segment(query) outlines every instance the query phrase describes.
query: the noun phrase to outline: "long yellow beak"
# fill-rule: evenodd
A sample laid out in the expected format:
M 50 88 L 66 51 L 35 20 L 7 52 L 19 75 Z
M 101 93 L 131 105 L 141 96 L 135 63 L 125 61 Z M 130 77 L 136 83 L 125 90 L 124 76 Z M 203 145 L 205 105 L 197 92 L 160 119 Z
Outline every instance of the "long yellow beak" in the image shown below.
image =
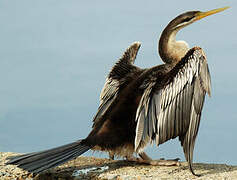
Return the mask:
M 228 6 L 226 7 L 220 8 L 212 10 L 205 12 L 199 12 L 194 16 L 196 16 L 195 20 L 199 20 L 207 16 L 218 13 L 227 9 L 231 7 Z

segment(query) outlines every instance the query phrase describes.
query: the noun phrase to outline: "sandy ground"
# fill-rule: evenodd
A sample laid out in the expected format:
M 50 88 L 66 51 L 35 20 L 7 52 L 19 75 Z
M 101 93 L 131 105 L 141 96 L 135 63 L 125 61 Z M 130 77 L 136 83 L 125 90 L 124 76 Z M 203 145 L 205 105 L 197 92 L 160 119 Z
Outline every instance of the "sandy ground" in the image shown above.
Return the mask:
M 231 166 L 223 164 L 206 164 L 198 163 L 194 164 L 195 173 L 202 175 L 200 177 L 196 177 L 191 174 L 187 166 L 187 162 L 181 162 L 181 166 L 173 166 L 169 167 L 144 165 L 134 163 L 118 160 L 113 160 L 103 159 L 91 157 L 80 157 L 65 164 L 56 168 L 51 169 L 38 175 L 34 175 L 20 169 L 15 166 L 11 165 L 4 165 L 8 156 L 16 155 L 16 153 L 0 153 L 0 179 L 4 179 L 8 180 L 12 179 L 19 180 L 24 179 L 28 180 L 33 179 L 52 180 L 75 179 L 93 179 L 104 180 L 108 179 L 113 180 L 134 180 L 173 179 L 211 179 L 215 180 L 220 179 L 228 179 L 232 180 L 237 179 L 237 166 Z

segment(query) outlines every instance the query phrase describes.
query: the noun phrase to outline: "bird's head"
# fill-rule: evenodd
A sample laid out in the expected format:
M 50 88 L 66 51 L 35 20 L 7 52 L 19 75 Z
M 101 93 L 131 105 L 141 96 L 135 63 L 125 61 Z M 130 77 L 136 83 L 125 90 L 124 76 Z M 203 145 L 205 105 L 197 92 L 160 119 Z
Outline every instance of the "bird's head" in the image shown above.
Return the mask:
M 223 7 L 225 8 L 220 8 L 204 12 L 198 11 L 189 11 L 182 14 L 178 16 L 169 23 L 170 29 L 175 30 L 173 31 L 178 30 L 188 25 L 193 23 L 194 22 L 203 18 L 219 12 L 224 11 L 224 10 L 230 8 L 228 7 Z
M 182 14 L 173 19 L 166 27 L 162 33 L 159 42 L 158 50 L 161 58 L 164 62 L 169 63 L 176 63 L 181 60 L 181 58 L 185 56 L 189 49 L 188 44 L 184 41 L 176 41 L 176 34 L 179 30 L 188 25 L 191 24 L 196 21 L 213 14 L 223 11 L 230 7 L 223 7 L 225 8 L 220 8 L 204 12 L 198 11 L 189 11 Z

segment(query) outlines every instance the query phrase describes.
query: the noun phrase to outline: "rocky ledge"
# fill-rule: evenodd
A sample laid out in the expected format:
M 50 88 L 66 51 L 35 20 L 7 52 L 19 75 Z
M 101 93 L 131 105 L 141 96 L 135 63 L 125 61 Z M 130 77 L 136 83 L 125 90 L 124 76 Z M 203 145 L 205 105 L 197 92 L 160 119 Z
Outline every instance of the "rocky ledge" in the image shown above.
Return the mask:
M 181 166 L 172 166 L 168 167 L 160 166 L 154 166 L 144 165 L 118 160 L 113 160 L 103 159 L 91 157 L 80 157 L 56 168 L 54 168 L 38 175 L 35 175 L 22 170 L 12 165 L 4 165 L 8 156 L 16 155 L 16 153 L 0 153 L 0 179 L 4 179 L 8 180 L 12 179 L 21 180 L 25 179 L 28 180 L 34 179 L 39 180 L 67 180 L 71 179 L 76 180 L 82 179 L 111 180 L 137 180 L 170 179 L 211 179 L 215 180 L 220 179 L 237 179 L 237 166 L 233 166 L 222 164 L 211 164 L 195 163 L 194 168 L 196 173 L 201 175 L 201 177 L 195 177 L 190 173 L 186 162 L 181 162 Z

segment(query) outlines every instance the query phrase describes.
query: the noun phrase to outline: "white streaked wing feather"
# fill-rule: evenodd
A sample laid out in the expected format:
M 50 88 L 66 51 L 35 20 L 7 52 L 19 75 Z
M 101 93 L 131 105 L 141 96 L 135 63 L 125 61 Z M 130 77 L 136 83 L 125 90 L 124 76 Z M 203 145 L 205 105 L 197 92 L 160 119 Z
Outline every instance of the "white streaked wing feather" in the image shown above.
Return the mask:
M 137 152 L 141 148 L 143 149 L 145 145 L 155 139 L 157 145 L 161 144 L 172 138 L 179 136 L 184 149 L 185 156 L 191 168 L 192 168 L 192 160 L 194 144 L 200 121 L 201 112 L 203 105 L 203 103 L 206 92 L 210 93 L 210 77 L 208 67 L 204 53 L 201 48 L 196 48 L 190 56 L 182 60 L 183 66 L 177 66 L 176 74 L 170 82 L 166 86 L 161 89 L 154 91 L 155 84 L 153 84 L 146 89 L 141 99 L 145 99 L 147 101 L 141 100 L 137 111 L 136 121 L 138 122 L 136 132 L 135 149 Z M 142 138 L 137 138 L 142 131 L 144 140 L 145 138 L 147 142 L 141 142 Z M 144 116 L 140 115 L 144 112 Z M 150 141 L 146 139 L 150 137 Z M 142 130 L 142 128 L 146 127 L 147 128 Z M 145 122 L 147 125 L 143 126 Z M 156 134 L 153 136 L 150 134 Z M 154 107 L 156 107 L 154 111 Z

